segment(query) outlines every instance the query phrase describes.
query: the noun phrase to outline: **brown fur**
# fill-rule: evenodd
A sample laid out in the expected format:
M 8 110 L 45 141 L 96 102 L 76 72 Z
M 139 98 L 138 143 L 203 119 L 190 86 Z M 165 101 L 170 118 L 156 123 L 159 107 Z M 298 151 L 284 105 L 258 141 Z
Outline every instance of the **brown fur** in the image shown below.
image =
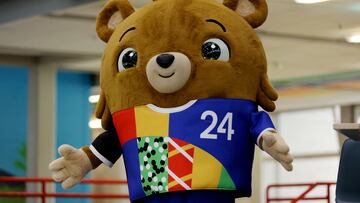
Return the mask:
M 194 99 L 209 98 L 240 98 L 255 101 L 265 110 L 272 111 L 276 108 L 273 101 L 277 99 L 277 94 L 270 84 L 266 74 L 267 70 L 266 59 L 262 45 L 253 28 L 263 23 L 267 15 L 267 9 L 265 0 L 251 0 L 257 9 L 254 14 L 247 16 L 241 16 L 235 12 L 238 0 L 225 0 L 224 6 L 213 0 L 159 0 L 149 4 L 134 13 L 127 0 L 111 0 L 100 14 L 97 21 L 98 33 L 101 39 L 108 43 L 104 54 L 101 70 L 101 98 L 97 108 L 97 117 L 102 118 L 104 129 L 112 129 L 111 113 L 132 107 L 151 103 L 161 107 L 175 107 Z M 164 52 L 180 52 L 188 56 L 192 64 L 192 71 L 188 83 L 179 91 L 169 94 L 161 94 L 151 87 L 147 79 L 145 68 L 150 58 Z M 215 61 L 205 61 L 201 55 L 201 47 L 204 41 L 214 36 L 225 40 L 231 49 L 231 57 L 229 62 Z M 127 47 L 132 47 L 138 50 L 138 66 L 119 73 L 117 69 L 117 60 L 120 52 Z M 105 28 L 111 15 L 119 9 L 125 19 L 115 30 Z M 228 31 L 224 33 L 216 24 L 206 22 L 207 19 L 214 19 L 222 23 Z M 125 31 L 136 26 L 136 30 L 130 32 L 125 35 L 121 42 L 118 41 Z
M 113 29 L 108 29 L 108 24 L 113 14 L 117 12 L 120 12 L 122 18 L 124 19 L 131 15 L 135 10 L 134 9 L 127 0 L 121 0 L 119 1 L 110 1 L 106 4 L 104 8 L 99 14 L 97 18 L 96 29 L 97 32 L 99 37 L 105 42 L 107 42 L 110 38 L 114 31 Z
M 86 147 L 82 147 L 81 149 L 84 153 L 85 151 L 85 153 L 89 159 L 93 168 L 94 169 L 98 167 L 100 164 L 101 166 L 102 161 L 95 156 L 92 152 L 88 146 L 84 146 Z
M 247 16 L 243 16 L 253 28 L 259 27 L 261 25 L 265 22 L 267 15 L 268 9 L 267 5 L 266 0 L 249 0 L 254 6 L 256 10 L 256 12 L 252 14 Z M 244 1 L 248 1 L 246 0 L 224 0 L 224 5 L 233 10 L 242 9 L 238 6 Z

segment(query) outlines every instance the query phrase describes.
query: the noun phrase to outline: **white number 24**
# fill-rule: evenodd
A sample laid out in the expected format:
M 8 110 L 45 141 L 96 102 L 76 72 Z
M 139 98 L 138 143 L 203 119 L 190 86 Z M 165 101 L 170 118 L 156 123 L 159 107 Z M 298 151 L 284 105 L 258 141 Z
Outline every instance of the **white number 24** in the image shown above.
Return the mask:
M 212 134 L 210 133 L 216 126 L 218 122 L 218 115 L 213 111 L 205 111 L 201 116 L 201 120 L 206 120 L 206 119 L 209 115 L 212 119 L 212 121 L 208 128 L 203 131 L 200 135 L 200 138 L 205 139 L 217 139 L 218 134 Z M 223 134 L 227 133 L 227 140 L 231 141 L 233 133 L 234 134 L 235 133 L 233 129 L 232 130 L 233 117 L 233 113 L 230 113 L 228 112 L 223 119 L 217 129 L 217 133 L 219 133 Z M 225 127 L 226 123 L 228 124 L 226 130 Z

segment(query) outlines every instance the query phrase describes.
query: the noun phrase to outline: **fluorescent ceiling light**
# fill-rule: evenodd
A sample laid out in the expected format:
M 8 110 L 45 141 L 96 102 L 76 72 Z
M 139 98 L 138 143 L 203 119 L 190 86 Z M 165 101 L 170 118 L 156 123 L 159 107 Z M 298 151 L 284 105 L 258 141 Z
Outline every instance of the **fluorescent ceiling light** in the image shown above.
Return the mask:
M 93 119 L 95 120 L 91 120 L 88 124 L 91 129 L 101 129 L 102 128 L 101 121 L 100 119 Z
M 295 0 L 296 3 L 303 4 L 312 4 L 324 2 L 328 1 L 330 0 Z
M 352 43 L 360 43 L 360 34 L 355 34 L 357 35 L 353 35 L 347 38 L 346 37 L 347 42 Z
M 90 103 L 97 103 L 99 101 L 100 95 L 93 95 L 88 98 L 88 99 Z

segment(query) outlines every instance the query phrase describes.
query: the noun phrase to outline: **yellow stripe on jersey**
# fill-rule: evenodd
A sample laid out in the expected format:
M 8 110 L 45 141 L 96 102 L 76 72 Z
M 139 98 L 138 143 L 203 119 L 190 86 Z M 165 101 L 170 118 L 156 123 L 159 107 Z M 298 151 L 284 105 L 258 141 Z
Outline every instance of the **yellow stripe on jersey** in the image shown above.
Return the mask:
M 220 178 L 222 170 L 222 165 L 218 160 L 208 153 L 203 150 L 199 148 L 195 147 L 194 154 L 193 164 L 192 183 L 192 189 L 213 188 L 217 188 Z
M 168 156 L 169 158 L 179 153 L 181 153 L 176 149 L 175 149 L 170 152 L 169 150 Z M 188 149 L 194 148 L 194 146 L 190 144 L 186 145 L 182 147 L 181 148 L 185 151 L 190 150 Z
M 149 136 L 168 136 L 169 126 L 169 114 L 167 113 L 161 113 L 155 112 L 150 109 L 146 106 L 138 106 L 140 107 L 135 107 L 135 115 L 136 127 L 137 135 L 138 137 Z
M 191 179 L 192 178 L 192 174 L 189 174 L 180 178 L 183 182 L 185 182 Z M 174 187 L 175 186 L 179 184 L 179 183 L 174 180 L 175 181 L 173 181 L 169 183 L 168 184 L 168 188 Z

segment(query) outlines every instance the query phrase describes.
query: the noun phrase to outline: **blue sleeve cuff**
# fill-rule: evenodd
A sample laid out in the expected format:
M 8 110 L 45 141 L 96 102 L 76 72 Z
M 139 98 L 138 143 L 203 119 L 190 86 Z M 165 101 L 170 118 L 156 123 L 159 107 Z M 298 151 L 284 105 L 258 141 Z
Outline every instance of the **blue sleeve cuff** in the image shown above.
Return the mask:
M 268 131 L 273 130 L 271 131 L 276 131 L 276 130 L 272 121 L 270 117 L 266 112 L 262 111 L 260 112 L 252 113 L 251 117 L 252 125 L 250 132 L 254 142 L 255 143 L 259 146 L 259 143 L 260 139 L 265 132 Z

